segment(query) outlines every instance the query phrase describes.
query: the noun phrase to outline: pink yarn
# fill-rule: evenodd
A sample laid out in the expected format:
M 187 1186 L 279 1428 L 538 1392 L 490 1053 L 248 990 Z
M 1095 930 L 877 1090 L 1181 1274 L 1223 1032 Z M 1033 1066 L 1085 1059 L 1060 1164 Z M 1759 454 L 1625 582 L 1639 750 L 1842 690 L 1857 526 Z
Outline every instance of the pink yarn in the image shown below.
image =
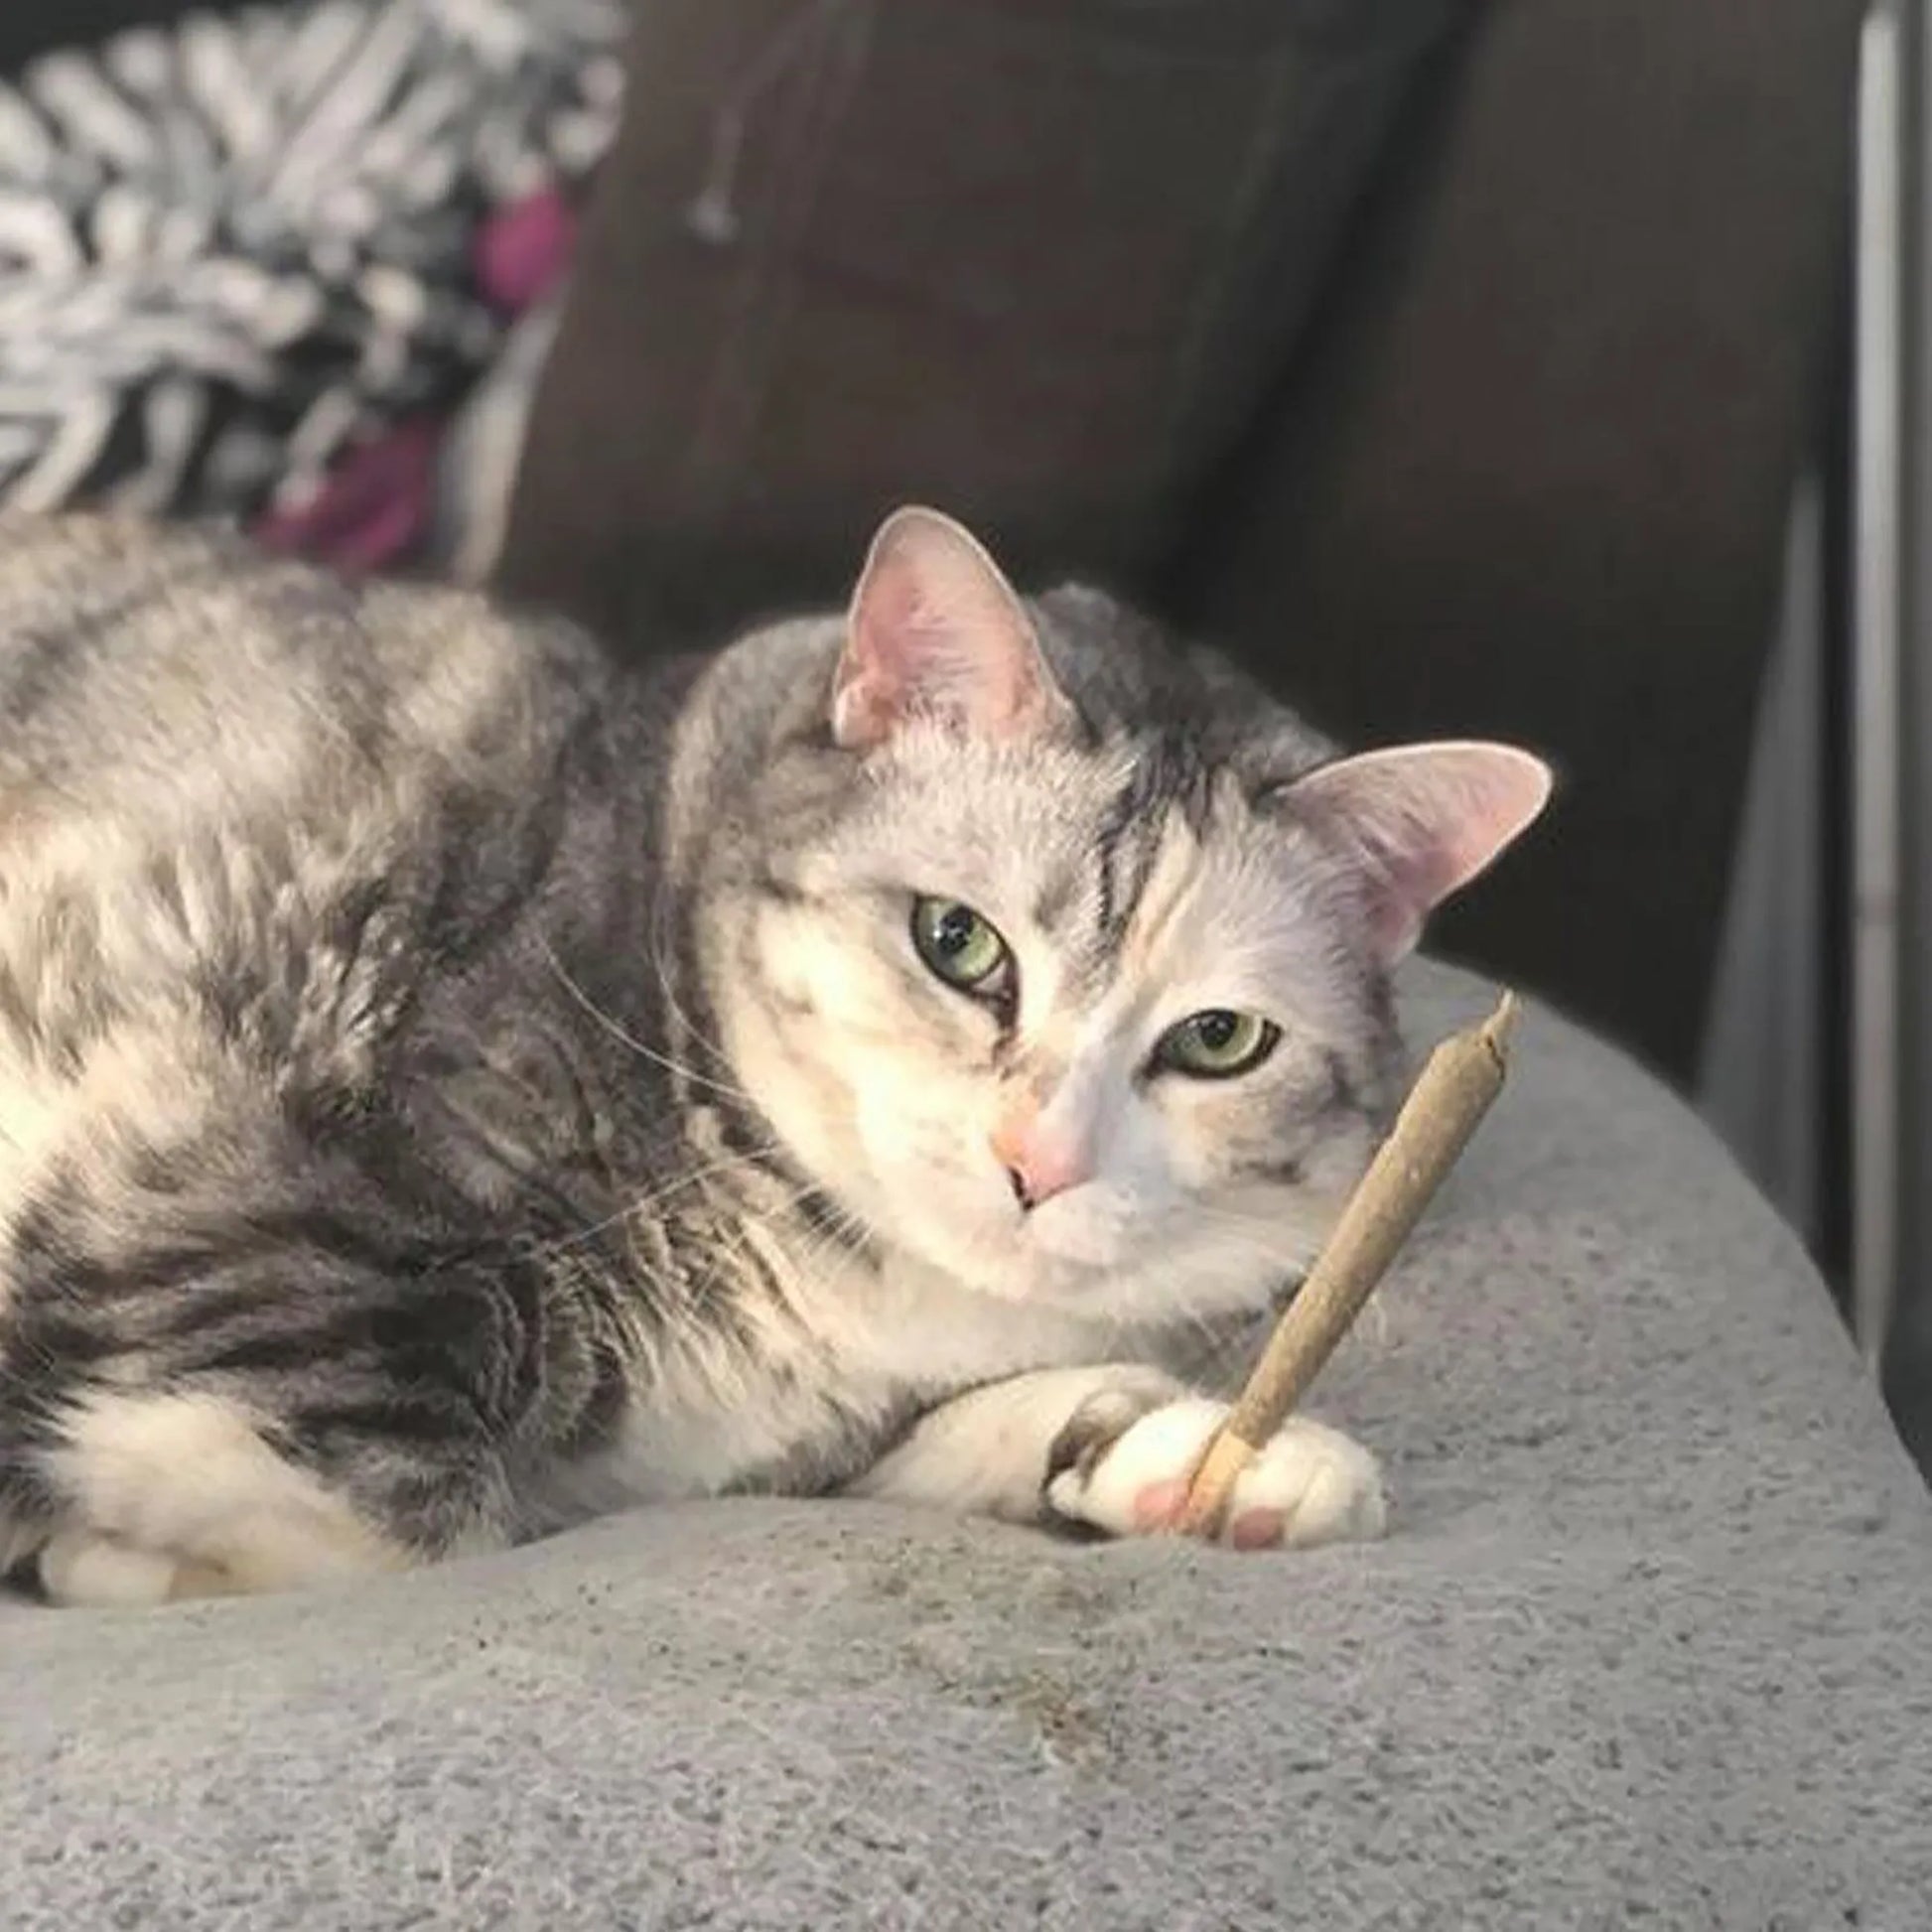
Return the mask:
M 269 511 L 256 525 L 255 536 L 269 549 L 321 559 L 351 572 L 376 572 L 405 561 L 428 531 L 442 424 L 425 418 L 402 424 L 348 453 L 318 489 L 298 505 Z
M 432 517 L 440 443 L 447 427 L 443 420 L 421 417 L 400 424 L 345 453 L 321 484 L 300 502 L 268 511 L 255 525 L 255 535 L 269 549 L 318 559 L 351 572 L 376 573 L 408 562 L 428 536 Z M 556 190 L 543 190 L 496 210 L 482 223 L 473 242 L 472 268 L 479 293 L 501 317 L 512 318 L 538 303 L 563 282 L 576 238 L 576 216 L 568 201 Z
M 534 306 L 562 282 L 576 241 L 577 215 L 568 201 L 555 189 L 545 189 L 499 209 L 484 220 L 475 237 L 474 270 L 482 294 L 500 313 L 514 316 Z

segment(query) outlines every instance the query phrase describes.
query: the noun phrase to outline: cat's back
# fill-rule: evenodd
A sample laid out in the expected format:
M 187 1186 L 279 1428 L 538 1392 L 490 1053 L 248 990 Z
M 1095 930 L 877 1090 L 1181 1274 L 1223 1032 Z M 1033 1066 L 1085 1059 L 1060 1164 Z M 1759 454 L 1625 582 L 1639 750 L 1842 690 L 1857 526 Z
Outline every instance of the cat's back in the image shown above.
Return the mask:
M 350 583 L 220 534 L 105 517 L 0 515 L 0 845 L 46 818 L 103 817 L 145 826 L 190 825 L 266 808 L 344 810 L 368 791 L 484 773 L 513 784 L 518 759 L 537 755 L 568 715 L 595 707 L 606 668 L 593 648 L 566 625 L 511 621 L 465 592 Z
M 447 959 L 522 898 L 578 809 L 573 792 L 613 761 L 574 755 L 594 733 L 610 734 L 612 669 L 592 642 L 569 625 L 502 616 L 477 596 L 422 587 L 349 583 L 217 535 L 100 519 L 0 517 L 0 1142 L 50 1065 L 140 1068 L 126 1091 L 215 1094 L 241 1039 L 250 1065 L 371 1078 L 371 1052 L 434 959 Z M 62 1073 L 58 1107 L 41 1094 L 32 1116 L 70 1119 L 73 1081 Z M 4 1220 L 7 1163 L 0 1159 L 0 1220 Z
M 550 876 L 594 846 L 618 784 L 619 675 L 589 638 L 564 623 L 513 618 L 463 592 L 345 582 L 217 536 L 100 520 L 0 518 L 0 1250 L 24 1205 L 66 1188 L 79 1211 L 137 1230 L 144 1198 L 136 1170 L 156 1150 L 207 1149 L 207 1173 L 261 1178 L 286 1140 L 289 1096 L 370 1097 L 389 1090 L 398 1058 L 442 991 L 479 965 Z

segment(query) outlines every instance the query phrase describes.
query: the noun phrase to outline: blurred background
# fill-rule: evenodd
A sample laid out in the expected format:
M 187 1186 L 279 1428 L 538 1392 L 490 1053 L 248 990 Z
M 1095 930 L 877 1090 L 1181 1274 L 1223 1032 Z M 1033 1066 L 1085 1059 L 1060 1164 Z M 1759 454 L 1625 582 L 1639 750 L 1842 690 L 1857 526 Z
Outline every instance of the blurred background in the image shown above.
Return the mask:
M 704 641 L 794 600 L 839 597 L 876 517 L 902 498 L 934 500 L 976 524 L 1022 579 L 1084 572 L 1223 643 L 1345 739 L 1492 732 L 1539 746 L 1565 773 L 1561 810 L 1440 928 L 1438 948 L 1512 977 L 1622 1042 L 1704 1112 L 1809 1244 L 1923 1465 L 1932 1454 L 1932 577 L 1928 33 L 1910 0 L 333 0 L 190 10 L 158 0 L 8 0 L 0 13 L 0 500 L 238 520 L 266 542 L 353 569 L 434 572 L 565 606 L 628 652 Z

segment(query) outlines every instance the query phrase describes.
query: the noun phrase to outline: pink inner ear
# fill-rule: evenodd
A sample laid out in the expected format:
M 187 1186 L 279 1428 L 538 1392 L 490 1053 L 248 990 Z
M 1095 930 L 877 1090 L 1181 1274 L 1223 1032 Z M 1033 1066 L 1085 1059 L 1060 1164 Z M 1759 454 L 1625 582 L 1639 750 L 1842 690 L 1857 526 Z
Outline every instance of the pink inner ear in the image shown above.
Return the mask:
M 1511 746 L 1453 741 L 1366 754 L 1321 768 L 1289 788 L 1293 802 L 1355 857 L 1367 886 L 1372 936 L 1391 963 L 1412 949 L 1431 910 L 1484 870 L 1539 816 L 1550 794 L 1552 774 L 1543 761 Z
M 922 606 L 918 578 L 890 559 L 882 559 L 869 571 L 849 617 L 849 635 L 835 691 L 835 723 L 841 743 L 870 746 L 888 737 L 895 723 L 910 709 L 920 661 L 931 654 L 937 614 Z
M 834 687 L 833 728 L 839 743 L 855 749 L 871 748 L 915 714 L 948 718 L 987 735 L 1004 736 L 1038 727 L 1051 718 L 1059 701 L 1021 602 L 986 553 L 964 529 L 935 512 L 904 508 L 887 520 L 875 540 L 848 618 L 848 638 Z

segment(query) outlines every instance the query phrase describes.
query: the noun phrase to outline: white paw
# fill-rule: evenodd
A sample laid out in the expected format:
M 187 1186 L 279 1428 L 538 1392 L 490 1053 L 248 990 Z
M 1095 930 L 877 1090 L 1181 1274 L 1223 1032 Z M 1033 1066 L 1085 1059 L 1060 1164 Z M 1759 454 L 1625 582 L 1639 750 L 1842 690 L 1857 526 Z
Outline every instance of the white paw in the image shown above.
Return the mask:
M 103 1607 L 147 1606 L 168 1601 L 174 1591 L 178 1566 L 174 1559 L 87 1529 L 68 1529 L 57 1532 L 41 1550 L 38 1561 L 42 1587 L 51 1602 L 61 1605 Z
M 42 1587 L 51 1604 L 78 1607 L 146 1607 L 190 1597 L 224 1594 L 233 1587 L 222 1572 L 210 1566 L 190 1562 L 92 1530 L 71 1528 L 57 1532 L 42 1549 L 37 1560 Z
M 1237 1549 L 1307 1547 L 1329 1542 L 1371 1540 L 1384 1533 L 1387 1509 L 1379 1468 L 1372 1454 L 1353 1440 L 1320 1424 L 1299 1417 L 1290 1419 L 1236 1481 L 1220 1539 Z M 1103 1447 L 1089 1442 L 1087 1452 L 1048 1475 L 1046 1501 L 1056 1514 L 1118 1536 L 1157 1533 L 1171 1527 L 1204 1449 L 1228 1407 L 1202 1397 L 1166 1403 L 1130 1421 Z

